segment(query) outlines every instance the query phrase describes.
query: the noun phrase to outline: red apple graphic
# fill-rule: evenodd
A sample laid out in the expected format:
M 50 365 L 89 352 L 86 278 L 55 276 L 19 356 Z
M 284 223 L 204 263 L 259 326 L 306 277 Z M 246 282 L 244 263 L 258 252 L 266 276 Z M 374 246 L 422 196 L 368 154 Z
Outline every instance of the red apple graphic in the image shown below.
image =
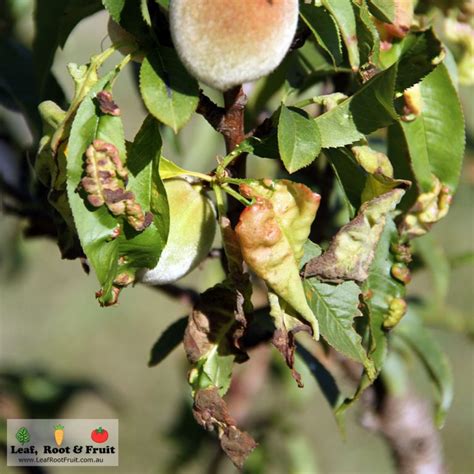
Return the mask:
M 102 443 L 106 442 L 108 438 L 108 434 L 107 430 L 106 430 L 101 427 L 97 428 L 98 429 L 93 430 L 91 434 L 91 438 L 94 442 L 98 443 Z

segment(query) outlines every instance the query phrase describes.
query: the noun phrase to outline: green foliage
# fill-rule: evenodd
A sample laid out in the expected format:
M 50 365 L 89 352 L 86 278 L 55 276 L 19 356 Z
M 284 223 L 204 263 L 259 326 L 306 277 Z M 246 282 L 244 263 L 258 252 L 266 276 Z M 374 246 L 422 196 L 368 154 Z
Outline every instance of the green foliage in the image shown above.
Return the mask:
M 198 101 L 198 82 L 188 74 L 179 60 L 174 50 L 167 48 L 161 47 L 148 54 L 142 65 L 140 73 L 140 87 L 143 99 L 150 113 L 163 123 L 169 126 L 176 132 L 186 124 L 197 107 Z
M 101 285 L 96 297 L 103 306 L 117 303 L 121 289 L 141 281 L 150 269 L 158 271 L 156 283 L 189 251 L 207 258 L 217 221 L 220 229 L 219 252 L 224 280 L 201 293 L 188 317 L 178 320 L 161 335 L 152 349 L 149 366 L 158 365 L 182 340 L 190 366 L 188 381 L 192 389 L 195 419 L 206 429 L 216 429 L 222 448 L 239 468 L 256 445 L 250 435 L 239 430 L 222 397 L 230 388 L 235 363 L 246 363 L 248 349 L 269 341 L 277 348 L 299 386 L 304 386 L 294 358 L 298 353 L 319 384 L 339 421 L 350 406 L 377 380 L 389 394 L 396 371 L 384 362 L 402 347 L 411 349 L 423 363 L 437 390 L 437 423 L 442 425 L 452 398 L 452 377 L 445 357 L 426 327 L 430 308 L 444 306 L 450 278 L 450 260 L 429 234 L 432 226 L 447 214 L 460 177 L 465 138 L 464 120 L 452 73 L 455 65 L 451 56 L 444 62 L 444 48 L 434 32 L 434 6 L 428 17 L 419 9 L 415 27 L 394 39 L 385 28 L 397 20 L 399 3 L 379 0 L 326 0 L 300 4 L 301 25 L 292 50 L 272 74 L 250 87 L 248 104 L 242 89 L 228 90 L 217 106 L 181 62 L 166 28 L 168 1 L 97 0 L 37 2 L 35 18 L 37 32 L 31 53 L 1 33 L 0 59 L 10 65 L 0 71 L 0 103 L 25 115 L 35 137 L 35 179 L 25 185 L 52 222 L 63 257 L 87 259 Z M 68 68 L 76 87 L 69 106 L 50 70 L 56 49 L 63 46 L 75 25 L 102 7 L 133 39 L 132 52 L 104 72 L 100 69 L 121 45 L 115 44 L 82 66 L 70 62 Z M 162 155 L 163 141 L 172 136 L 179 152 L 183 128 L 198 112 L 225 140 L 226 152 L 207 173 L 188 170 Z M 120 107 L 112 100 L 113 83 L 132 59 L 140 60 L 138 90 L 148 114 L 133 141 L 126 142 Z M 422 266 L 432 271 L 435 297 L 415 310 L 406 289 L 413 271 Z M 349 397 L 344 397 L 329 369 L 347 358 L 362 371 Z M 176 180 L 198 190 L 203 212 L 167 197 L 167 188 Z M 244 174 L 246 159 L 257 167 L 268 157 L 278 171 L 259 180 Z M 292 467 L 305 455 L 304 447 L 296 442 L 289 447 Z M 165 248 L 172 249 L 163 271 L 158 264 Z M 173 219 L 185 216 L 177 232 L 171 232 Z M 203 150 L 202 162 L 212 161 L 211 151 Z M 253 291 L 260 306 L 254 311 L 251 303 Z M 206 195 L 212 193 L 216 213 Z M 206 213 L 206 224 L 198 219 Z

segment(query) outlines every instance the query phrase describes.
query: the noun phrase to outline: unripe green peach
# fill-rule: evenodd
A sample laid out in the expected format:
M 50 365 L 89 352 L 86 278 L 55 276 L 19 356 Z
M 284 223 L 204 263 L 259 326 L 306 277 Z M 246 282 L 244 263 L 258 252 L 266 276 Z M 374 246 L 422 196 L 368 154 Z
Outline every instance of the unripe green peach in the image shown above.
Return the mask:
M 291 45 L 296 29 L 298 17 L 298 0 L 170 0 L 170 27 L 174 44 L 182 61 L 191 73 L 201 81 L 217 89 L 225 91 L 236 85 L 255 80 L 269 73 L 279 65 Z
M 166 284 L 177 280 L 186 275 L 200 264 L 208 255 L 214 239 L 216 228 L 216 219 L 214 209 L 211 202 L 198 186 L 194 186 L 183 179 L 171 179 L 164 182 L 168 200 L 170 213 L 170 224 L 168 240 L 157 265 L 154 269 L 142 271 L 139 277 L 142 282 L 154 285 Z

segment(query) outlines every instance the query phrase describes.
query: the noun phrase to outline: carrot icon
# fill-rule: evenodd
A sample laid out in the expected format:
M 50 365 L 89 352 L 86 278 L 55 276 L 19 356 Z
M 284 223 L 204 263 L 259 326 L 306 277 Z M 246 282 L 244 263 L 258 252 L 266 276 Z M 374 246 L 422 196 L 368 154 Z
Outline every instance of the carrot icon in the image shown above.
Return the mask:
M 55 427 L 54 436 L 57 446 L 61 446 L 62 443 L 64 438 L 64 426 L 60 425 L 56 425 Z

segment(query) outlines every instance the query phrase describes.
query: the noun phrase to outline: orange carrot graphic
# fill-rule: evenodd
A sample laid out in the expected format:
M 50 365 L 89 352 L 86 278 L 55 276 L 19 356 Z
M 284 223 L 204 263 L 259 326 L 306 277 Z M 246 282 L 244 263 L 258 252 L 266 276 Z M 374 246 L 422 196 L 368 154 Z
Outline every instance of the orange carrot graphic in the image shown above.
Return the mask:
M 64 438 L 64 426 L 60 425 L 56 425 L 55 427 L 54 436 L 57 446 L 61 446 L 62 443 Z

